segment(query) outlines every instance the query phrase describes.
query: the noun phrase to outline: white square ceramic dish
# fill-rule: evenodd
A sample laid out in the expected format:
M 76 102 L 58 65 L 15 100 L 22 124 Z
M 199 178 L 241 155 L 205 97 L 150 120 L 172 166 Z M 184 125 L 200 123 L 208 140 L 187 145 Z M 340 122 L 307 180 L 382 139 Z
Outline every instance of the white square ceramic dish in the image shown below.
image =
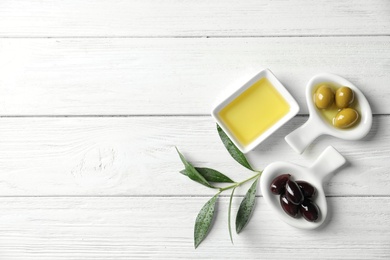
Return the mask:
M 248 82 L 241 86 L 226 98 L 224 99 L 214 107 L 211 114 L 216 121 L 219 125 L 234 143 L 243 153 L 247 153 L 253 149 L 257 146 L 283 125 L 297 114 L 299 110 L 299 106 L 295 100 L 287 90 L 275 76 L 270 70 L 266 69 L 260 72 L 248 81 Z M 229 129 L 220 116 L 220 111 L 238 97 L 245 91 L 252 86 L 257 82 L 265 77 L 273 86 L 276 90 L 283 98 L 289 106 L 289 111 L 275 123 L 257 137 L 251 142 L 249 144 L 243 145 Z

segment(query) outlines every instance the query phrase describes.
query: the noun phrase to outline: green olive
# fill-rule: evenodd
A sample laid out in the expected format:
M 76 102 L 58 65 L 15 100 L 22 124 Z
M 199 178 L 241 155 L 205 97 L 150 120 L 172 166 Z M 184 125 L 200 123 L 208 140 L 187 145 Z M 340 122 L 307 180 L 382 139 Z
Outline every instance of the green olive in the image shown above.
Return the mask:
M 326 85 L 322 85 L 316 90 L 315 95 L 315 104 L 318 108 L 323 109 L 330 107 L 333 103 L 334 99 L 334 93 L 332 89 L 328 86 Z
M 339 108 L 345 108 L 349 106 L 354 100 L 354 92 L 348 87 L 342 87 L 338 89 L 337 88 L 335 99 L 336 106 Z
M 344 108 L 336 114 L 335 118 L 333 120 L 333 125 L 338 128 L 342 128 L 343 129 L 351 127 L 356 124 L 359 118 L 359 114 L 355 109 L 349 108 Z

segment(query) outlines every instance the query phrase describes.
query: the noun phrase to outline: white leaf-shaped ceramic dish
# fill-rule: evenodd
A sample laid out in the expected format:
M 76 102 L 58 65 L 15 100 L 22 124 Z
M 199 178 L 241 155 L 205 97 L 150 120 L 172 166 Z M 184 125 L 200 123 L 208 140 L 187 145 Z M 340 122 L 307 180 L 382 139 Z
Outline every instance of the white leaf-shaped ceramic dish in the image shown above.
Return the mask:
M 306 99 L 310 115 L 308 121 L 285 137 L 286 142 L 298 153 L 302 153 L 306 148 L 310 144 L 318 137 L 321 135 L 329 135 L 346 140 L 358 140 L 367 135 L 371 128 L 372 124 L 372 114 L 370 106 L 364 94 L 354 85 L 352 83 L 341 77 L 333 74 L 323 73 L 315 76 L 309 81 L 306 87 Z M 338 129 L 327 122 L 326 121 L 315 106 L 313 98 L 314 89 L 318 84 L 326 82 L 339 86 L 348 86 L 354 91 L 360 110 L 360 121 L 357 125 L 349 129 Z
M 328 211 L 327 203 L 323 187 L 325 181 L 330 174 L 334 172 L 346 163 L 345 158 L 335 149 L 331 145 L 324 150 L 324 151 L 310 167 L 306 167 L 286 162 L 276 162 L 272 163 L 265 168 L 262 174 L 260 183 L 261 191 L 265 200 L 270 207 L 275 210 L 280 218 L 287 223 L 295 227 L 303 229 L 314 229 L 322 225 L 327 217 Z M 319 218 L 316 222 L 309 222 L 302 217 L 298 218 L 293 218 L 285 213 L 280 204 L 280 195 L 275 195 L 271 192 L 270 187 L 273 180 L 278 176 L 286 173 L 290 174 L 292 179 L 295 181 L 300 180 L 306 181 L 316 188 L 317 192 L 313 199 L 319 208 L 320 211 Z

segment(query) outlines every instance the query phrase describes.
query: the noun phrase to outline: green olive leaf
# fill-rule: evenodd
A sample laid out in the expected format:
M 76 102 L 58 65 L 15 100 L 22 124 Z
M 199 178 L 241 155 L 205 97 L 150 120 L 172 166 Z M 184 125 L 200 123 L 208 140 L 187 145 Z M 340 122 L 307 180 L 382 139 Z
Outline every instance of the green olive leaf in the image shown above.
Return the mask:
M 178 149 L 176 148 L 181 160 L 183 163 L 185 167 L 186 175 L 187 176 L 191 179 L 207 187 L 211 188 L 215 188 L 214 186 L 210 185 L 206 179 L 197 171 L 193 165 L 186 160 L 184 156 L 180 153 Z
M 247 160 L 245 156 L 234 144 L 231 140 L 217 123 L 217 127 L 218 133 L 224 145 L 232 157 L 239 163 L 250 170 L 254 171 Z
M 205 168 L 195 167 L 195 168 L 208 182 L 223 183 L 234 183 L 234 181 L 230 179 L 230 178 L 216 170 L 209 168 Z M 188 176 L 188 174 L 185 169 L 179 172 L 182 173 L 182 174 Z
M 229 234 L 232 244 L 234 244 L 233 241 L 232 233 L 231 228 L 231 209 L 233 196 L 235 191 L 236 187 L 234 187 L 231 194 L 229 202 L 228 215 L 228 226 Z
M 257 178 L 255 182 L 250 187 L 241 203 L 237 214 L 236 221 L 236 231 L 238 235 L 246 225 L 248 222 L 250 218 L 254 208 L 255 203 L 257 186 L 259 178 Z
M 194 230 L 194 244 L 195 248 L 197 248 L 207 235 L 211 227 L 212 222 L 214 217 L 215 204 L 219 195 L 219 193 L 218 193 L 208 201 L 202 208 L 198 214 L 196 220 Z

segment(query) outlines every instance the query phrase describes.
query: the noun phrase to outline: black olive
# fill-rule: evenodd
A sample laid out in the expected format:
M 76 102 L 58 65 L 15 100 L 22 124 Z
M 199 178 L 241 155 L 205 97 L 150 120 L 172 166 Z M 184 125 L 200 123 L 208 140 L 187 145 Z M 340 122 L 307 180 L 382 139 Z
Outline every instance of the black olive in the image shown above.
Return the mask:
M 307 182 L 303 181 L 296 181 L 296 182 L 301 190 L 305 198 L 310 198 L 314 196 L 316 192 L 316 190 L 312 185 Z
M 305 199 L 301 204 L 300 207 L 300 211 L 302 215 L 307 221 L 314 222 L 319 218 L 319 209 L 317 205 L 309 199 Z
M 289 180 L 288 180 L 285 187 L 286 191 L 286 198 L 291 202 L 296 205 L 298 205 L 303 201 L 304 197 L 298 185 L 295 181 Z
M 285 194 L 281 194 L 280 197 L 280 202 L 281 206 L 286 213 L 290 216 L 296 218 L 298 217 L 299 207 L 299 206 L 292 203 L 288 200 L 287 199 Z
M 278 195 L 284 193 L 285 189 L 286 182 L 289 180 L 290 174 L 284 174 L 275 178 L 272 182 L 270 188 L 272 193 L 276 195 Z

